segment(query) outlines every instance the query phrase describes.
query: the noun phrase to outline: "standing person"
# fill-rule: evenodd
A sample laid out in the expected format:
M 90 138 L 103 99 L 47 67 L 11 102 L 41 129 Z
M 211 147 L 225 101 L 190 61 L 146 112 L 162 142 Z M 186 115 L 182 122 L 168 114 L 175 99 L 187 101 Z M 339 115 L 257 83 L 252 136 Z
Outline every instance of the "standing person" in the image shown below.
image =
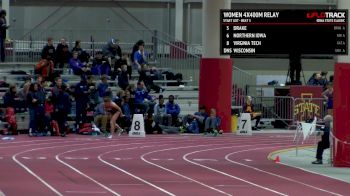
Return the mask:
M 27 96 L 27 103 L 29 110 L 30 119 L 29 130 L 29 135 L 32 136 L 33 134 L 38 135 L 44 135 L 44 127 L 45 111 L 44 107 L 45 99 L 45 92 L 41 89 L 37 83 L 32 83 L 30 86 L 28 95 Z
M 333 86 L 332 84 L 328 84 L 327 87 L 327 89 L 322 93 L 323 97 L 327 100 L 327 114 L 331 115 L 332 117 L 333 113 Z
M 75 91 L 76 111 L 76 115 L 75 119 L 76 121 L 76 125 L 77 129 L 79 129 L 79 125 L 85 123 L 86 121 L 87 113 L 87 109 L 89 101 L 90 101 L 89 96 L 89 89 L 90 91 L 86 78 L 83 76 L 81 76 L 81 80 L 75 87 Z
M 313 161 L 312 164 L 323 164 L 323 154 L 324 150 L 329 148 L 330 146 L 330 138 L 329 138 L 331 126 L 331 122 L 333 121 L 333 117 L 330 115 L 328 115 L 324 117 L 325 126 L 324 131 L 322 134 L 322 138 L 320 142 L 318 142 L 317 149 L 316 157 L 316 161 Z
M 53 60 L 51 61 L 55 62 L 56 55 L 56 51 L 54 46 L 53 45 L 53 40 L 50 36 L 47 40 L 47 43 L 42 50 L 41 54 L 41 58 L 44 59 Z M 48 59 L 49 58 L 51 59 Z
M 301 85 L 300 77 L 300 73 L 302 68 L 301 59 L 301 54 L 297 52 L 291 52 L 289 56 L 290 74 L 291 84 L 296 85 Z
M 61 38 L 60 42 L 57 46 L 56 48 L 57 60 L 57 65 L 59 69 L 62 69 L 64 68 L 64 65 L 68 63 L 71 57 L 71 52 L 70 54 L 69 48 L 66 42 L 66 40 L 65 38 Z M 61 71 L 62 74 L 62 70 Z
M 171 125 L 175 125 L 175 127 L 178 122 L 178 117 L 180 113 L 180 109 L 179 105 L 174 102 L 174 97 L 173 95 L 169 95 L 168 100 L 168 102 L 166 104 L 166 113 L 169 115 L 171 115 L 171 120 L 172 118 L 171 123 L 172 121 Z
M 64 86 L 62 83 L 62 79 L 57 77 L 56 81 L 56 85 L 53 90 L 52 96 L 52 100 L 54 107 L 54 115 L 53 113 L 54 120 L 56 120 L 58 124 L 60 133 L 62 137 L 66 137 L 66 122 L 67 116 L 70 112 L 71 108 L 71 104 L 70 100 L 69 95 L 65 90 Z
M 132 60 L 134 67 L 134 69 L 139 70 L 141 70 L 141 66 L 145 64 L 147 64 L 146 57 L 145 58 L 145 53 L 144 49 L 145 43 L 143 40 L 139 40 L 135 45 L 132 52 Z
M 5 44 L 6 34 L 6 30 L 10 27 L 7 25 L 6 16 L 6 10 L 2 9 L 0 12 L 0 50 L 1 62 L 4 62 L 5 60 Z
M 129 79 L 127 69 L 127 64 L 126 66 L 125 64 L 121 66 L 121 71 L 118 76 L 118 86 L 124 90 L 126 90 L 126 89 L 129 85 Z

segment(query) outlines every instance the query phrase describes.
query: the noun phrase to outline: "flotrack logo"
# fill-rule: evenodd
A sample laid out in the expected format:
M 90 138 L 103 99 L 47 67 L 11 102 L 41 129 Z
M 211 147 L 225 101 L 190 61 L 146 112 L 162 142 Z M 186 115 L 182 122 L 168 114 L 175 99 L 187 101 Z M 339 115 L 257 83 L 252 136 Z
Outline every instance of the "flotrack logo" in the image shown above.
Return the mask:
M 306 16 L 308 19 L 312 19 L 314 18 L 318 19 L 333 18 L 333 19 L 335 18 L 337 19 L 342 18 L 346 18 L 346 13 L 345 11 L 331 12 L 322 12 L 314 11 L 312 12 L 307 12 Z

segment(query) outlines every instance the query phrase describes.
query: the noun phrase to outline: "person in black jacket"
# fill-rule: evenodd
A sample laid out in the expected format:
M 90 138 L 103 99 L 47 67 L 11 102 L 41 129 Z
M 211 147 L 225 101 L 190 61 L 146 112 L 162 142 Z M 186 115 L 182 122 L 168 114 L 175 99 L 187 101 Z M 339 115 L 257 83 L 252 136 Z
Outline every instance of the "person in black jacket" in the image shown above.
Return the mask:
M 5 44 L 6 34 L 6 30 L 10 27 L 7 25 L 6 16 L 6 10 L 2 9 L 0 12 L 0 56 L 1 62 L 4 62 L 5 60 Z
M 4 105 L 6 108 L 10 107 L 14 109 L 17 104 L 19 100 L 18 94 L 17 93 L 17 89 L 15 85 L 11 85 L 8 92 L 6 92 L 3 99 L 4 99 Z
M 56 82 L 56 86 L 53 90 L 52 93 L 52 100 L 54 107 L 53 119 L 56 120 L 59 126 L 59 130 L 62 137 L 65 137 L 67 128 L 66 127 L 66 122 L 67 116 L 70 112 L 71 108 L 71 104 L 69 94 L 65 91 L 65 87 L 62 83 L 62 79 L 57 77 Z
M 123 90 L 127 90 L 126 89 L 129 85 L 129 79 L 128 74 L 127 65 L 124 64 L 123 66 L 122 64 L 121 71 L 118 76 L 118 83 L 119 87 L 123 89 Z
M 331 123 L 333 121 L 333 117 L 330 115 L 328 115 L 324 117 L 325 126 L 324 131 L 322 134 L 322 138 L 321 141 L 318 142 L 316 156 L 316 161 L 313 161 L 312 164 L 323 164 L 323 154 L 324 150 L 329 148 L 330 146 L 330 141 L 329 137 L 330 133 Z
M 69 63 L 70 58 L 72 57 L 72 54 L 70 53 L 69 48 L 66 42 L 65 38 L 61 38 L 60 42 L 57 46 L 56 49 L 57 65 L 60 69 L 64 68 L 64 65 Z
M 41 58 L 43 59 L 52 60 L 55 64 L 56 56 L 56 51 L 54 46 L 53 45 L 53 40 L 50 36 L 47 41 L 47 43 L 42 50 L 41 54 Z
M 89 84 L 88 86 L 87 79 L 83 76 L 81 76 L 81 80 L 75 87 L 75 91 L 76 111 L 76 118 L 75 116 L 76 123 L 76 127 L 79 128 L 79 125 L 86 122 L 86 120 L 87 114 L 86 116 L 89 100 L 90 102 L 89 94 L 90 96 L 90 91 L 94 89 L 89 89 Z
M 29 88 L 29 92 L 27 96 L 27 105 L 29 109 L 30 120 L 29 129 L 29 133 L 31 137 L 32 135 L 33 134 L 39 134 L 44 135 L 44 122 L 43 120 L 45 117 L 44 102 L 45 104 L 45 91 L 41 88 L 40 87 L 38 83 L 32 83 Z

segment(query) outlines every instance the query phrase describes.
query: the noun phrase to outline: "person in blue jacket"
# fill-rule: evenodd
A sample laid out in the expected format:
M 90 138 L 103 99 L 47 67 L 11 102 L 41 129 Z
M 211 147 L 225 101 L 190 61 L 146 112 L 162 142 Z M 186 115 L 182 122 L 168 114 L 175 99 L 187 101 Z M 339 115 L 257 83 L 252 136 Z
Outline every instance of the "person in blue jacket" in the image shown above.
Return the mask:
M 135 100 L 134 98 L 135 113 L 140 113 L 140 109 L 144 114 L 148 112 L 149 108 L 150 108 L 153 101 L 152 97 L 148 94 L 148 92 L 144 86 L 144 83 L 141 81 L 140 80 L 137 84 L 137 87 L 135 91 Z
M 166 110 L 167 114 L 171 115 L 172 119 L 172 125 L 177 125 L 178 121 L 178 117 L 180 113 L 180 109 L 179 105 L 174 102 L 174 97 L 173 95 L 169 95 L 168 100 L 168 102 L 166 104 Z

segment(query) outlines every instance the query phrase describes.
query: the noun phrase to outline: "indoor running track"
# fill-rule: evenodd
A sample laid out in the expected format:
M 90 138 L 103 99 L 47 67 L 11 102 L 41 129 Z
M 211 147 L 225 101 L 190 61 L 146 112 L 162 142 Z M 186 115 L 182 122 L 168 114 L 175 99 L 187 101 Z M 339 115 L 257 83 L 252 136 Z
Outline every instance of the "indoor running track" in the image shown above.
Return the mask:
M 350 184 L 345 182 L 293 168 L 267 160 L 268 154 L 273 151 L 293 147 L 293 135 L 259 134 L 249 137 L 237 136 L 229 134 L 216 137 L 177 135 L 156 135 L 143 138 L 130 138 L 126 136 L 116 137 L 110 140 L 100 137 L 72 135 L 65 138 L 55 137 L 45 137 L 31 138 L 24 135 L 18 136 L 12 141 L 0 141 L 0 189 L 6 196 L 71 195 L 143 195 L 147 196 L 168 195 L 204 196 L 219 195 L 256 195 L 260 196 L 269 195 L 350 195 Z

